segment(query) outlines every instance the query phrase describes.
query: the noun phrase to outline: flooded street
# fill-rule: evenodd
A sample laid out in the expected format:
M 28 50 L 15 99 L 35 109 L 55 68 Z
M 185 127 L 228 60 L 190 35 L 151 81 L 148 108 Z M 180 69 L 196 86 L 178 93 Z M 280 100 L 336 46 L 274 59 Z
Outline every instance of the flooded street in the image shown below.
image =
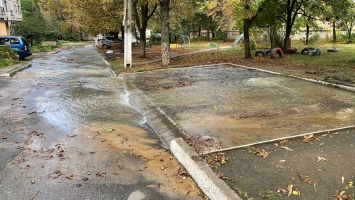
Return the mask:
M 120 78 L 112 76 L 112 73 L 102 60 L 100 55 L 95 52 L 90 44 L 84 53 L 88 55 L 83 57 L 83 52 L 78 52 L 74 49 L 60 52 L 57 56 L 50 60 L 44 59 L 38 59 L 33 61 L 33 67 L 16 75 L 16 78 L 40 77 L 42 79 L 36 84 L 43 85 L 47 90 L 45 95 L 36 99 L 38 108 L 44 111 L 43 115 L 53 123 L 60 125 L 67 128 L 71 131 L 78 130 L 89 126 L 97 121 L 114 121 L 118 123 L 130 124 L 135 126 L 139 126 L 144 123 L 144 117 L 129 104 L 128 93 L 125 87 L 124 81 Z
M 225 148 L 257 142 L 294 135 L 354 125 L 355 119 L 355 96 L 353 92 L 338 89 L 283 76 L 241 68 L 220 65 L 178 69 L 162 70 L 151 72 L 123 75 L 128 81 L 131 88 L 137 88 L 143 92 L 140 98 L 144 99 L 160 109 L 190 136 L 197 138 L 216 138 L 220 143 L 221 147 Z
M 112 72 L 91 44 L 65 48 L 60 52 L 32 59 L 32 67 L 17 73 L 14 77 L 7 79 L 0 79 L 0 111 L 1 115 L 0 142 L 0 199 L 67 199 L 202 199 L 201 194 L 198 188 L 182 169 L 179 164 L 167 150 L 162 148 L 162 144 L 159 138 L 146 122 L 146 118 L 130 101 L 125 82 L 121 77 L 115 77 Z

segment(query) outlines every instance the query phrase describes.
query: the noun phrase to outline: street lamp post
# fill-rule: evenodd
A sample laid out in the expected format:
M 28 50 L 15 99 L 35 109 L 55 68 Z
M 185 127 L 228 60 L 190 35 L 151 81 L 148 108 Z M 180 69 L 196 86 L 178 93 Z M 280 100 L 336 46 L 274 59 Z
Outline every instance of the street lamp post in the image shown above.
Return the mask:
M 133 66 L 132 65 L 132 34 L 131 29 L 132 13 L 131 0 L 125 0 L 124 5 L 124 17 L 123 21 L 124 31 L 124 66 L 125 68 Z

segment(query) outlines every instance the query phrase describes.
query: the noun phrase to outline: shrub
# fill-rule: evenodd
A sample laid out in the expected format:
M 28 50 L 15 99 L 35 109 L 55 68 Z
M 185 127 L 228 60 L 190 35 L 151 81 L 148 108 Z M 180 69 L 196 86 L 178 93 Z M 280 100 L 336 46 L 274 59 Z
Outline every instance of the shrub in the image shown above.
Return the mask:
M 0 48 L 0 59 L 3 60 L 15 60 L 16 58 L 16 51 L 11 49 L 10 46 L 6 45 L 1 45 Z

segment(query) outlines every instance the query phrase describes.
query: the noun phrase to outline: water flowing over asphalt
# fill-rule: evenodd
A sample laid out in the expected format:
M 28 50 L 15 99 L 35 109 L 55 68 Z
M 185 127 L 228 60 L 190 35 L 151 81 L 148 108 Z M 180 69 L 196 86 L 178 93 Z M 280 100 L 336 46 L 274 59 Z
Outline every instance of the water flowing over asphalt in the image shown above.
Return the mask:
M 87 125 L 96 121 L 113 121 L 120 123 L 131 125 L 140 125 L 145 122 L 145 118 L 135 109 L 130 105 L 128 95 L 125 84 L 122 78 L 111 76 L 111 71 L 105 64 L 92 46 L 88 45 L 78 53 L 75 48 L 58 53 L 56 57 L 52 59 L 37 59 L 32 63 L 33 67 L 25 71 L 18 74 L 17 77 L 39 77 L 43 78 L 37 83 L 51 87 L 44 96 L 37 99 L 37 103 L 44 116 L 53 123 L 71 130 L 81 129 L 86 127 Z M 54 84 L 49 86 L 46 82 L 56 82 L 56 80 L 63 80 L 63 82 Z
M 200 199 L 200 191 L 191 178 L 182 179 L 184 175 L 179 173 L 181 169 L 180 165 L 166 149 L 161 148 L 161 143 L 158 137 L 148 124 L 144 115 L 132 103 L 130 99 L 130 93 L 123 78 L 115 76 L 92 45 L 84 46 L 82 44 L 64 49 L 57 53 L 32 59 L 32 67 L 17 73 L 13 78 L 5 79 L 0 79 L 0 195 L 0 199 L 140 199 Z
M 215 66 L 162 70 L 151 72 L 131 74 L 124 75 L 130 85 L 139 88 L 143 93 L 142 98 L 146 99 L 161 109 L 172 119 L 189 135 L 193 137 L 206 136 L 216 138 L 221 141 L 222 147 L 228 147 L 310 132 L 352 125 L 355 121 L 355 93 L 296 79 L 242 68 L 234 68 L 220 65 Z

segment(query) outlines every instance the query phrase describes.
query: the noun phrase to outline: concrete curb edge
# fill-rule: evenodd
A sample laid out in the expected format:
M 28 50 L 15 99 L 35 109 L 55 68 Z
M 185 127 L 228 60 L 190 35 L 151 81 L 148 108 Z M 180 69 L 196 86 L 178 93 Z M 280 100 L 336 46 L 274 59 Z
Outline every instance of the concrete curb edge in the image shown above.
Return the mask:
M 203 161 L 201 157 L 195 152 L 193 148 L 188 145 L 182 138 L 176 138 L 171 141 L 170 145 L 170 149 L 175 158 L 182 164 L 187 171 L 194 180 L 201 190 L 212 200 L 242 200 L 224 181 L 220 180 L 217 176 L 208 165 L 207 163 Z
M 31 61 L 30 63 L 26 64 L 11 70 L 5 73 L 1 74 L 0 73 L 0 77 L 10 77 L 17 73 L 18 72 L 28 68 L 32 66 L 32 65 Z

